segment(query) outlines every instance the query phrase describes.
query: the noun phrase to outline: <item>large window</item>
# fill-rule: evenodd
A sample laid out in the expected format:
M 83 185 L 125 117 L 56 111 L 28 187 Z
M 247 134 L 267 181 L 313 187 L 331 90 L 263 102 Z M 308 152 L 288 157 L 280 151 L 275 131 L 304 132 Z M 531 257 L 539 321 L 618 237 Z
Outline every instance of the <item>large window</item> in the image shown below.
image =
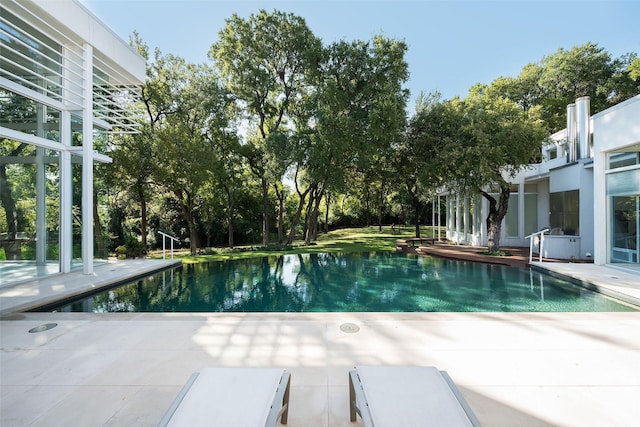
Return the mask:
M 525 194 L 524 231 L 524 235 L 530 235 L 535 232 L 539 230 L 538 223 L 538 215 L 537 208 L 538 210 L 537 199 L 537 184 L 525 184 Z
M 60 130 L 61 124 L 60 115 L 60 111 L 53 108 L 10 91 L 0 88 L 0 126 L 8 128 L 17 131 L 44 138 L 51 141 L 60 142 Z
M 550 193 L 550 234 L 569 235 L 579 235 L 579 190 L 573 190 L 571 191 Z
M 609 157 L 609 162 L 608 169 L 614 169 L 621 168 L 640 164 L 640 152 L 622 152 L 620 153 L 612 153 Z
M 609 230 L 609 262 L 628 263 L 640 263 L 640 237 L 638 233 L 640 226 L 640 167 L 633 167 L 637 163 L 638 153 L 622 153 L 618 155 L 611 155 L 610 166 L 626 169 L 607 174 L 606 184 L 610 207 Z
M 505 217 L 505 235 L 509 237 L 517 237 L 519 234 L 518 220 L 519 218 L 519 193 L 517 193 L 517 185 L 515 194 L 512 188 L 512 192 L 510 193 L 509 202 L 507 213 Z M 496 197 L 500 197 L 497 194 Z
M 59 271 L 59 158 L 57 152 L 7 139 L 0 139 L 0 191 L 2 196 L 0 206 L 0 259 L 3 263 L 1 284 L 18 278 L 22 279 L 40 274 Z
M 512 186 L 507 214 L 505 218 L 505 235 L 509 237 L 516 237 L 520 236 L 519 232 L 520 216 L 520 204 L 519 206 L 520 197 L 524 197 L 524 235 L 529 235 L 538 230 L 537 211 L 537 184 L 524 184 L 524 194 L 519 194 L 519 185 Z M 494 197 L 500 197 L 496 193 Z

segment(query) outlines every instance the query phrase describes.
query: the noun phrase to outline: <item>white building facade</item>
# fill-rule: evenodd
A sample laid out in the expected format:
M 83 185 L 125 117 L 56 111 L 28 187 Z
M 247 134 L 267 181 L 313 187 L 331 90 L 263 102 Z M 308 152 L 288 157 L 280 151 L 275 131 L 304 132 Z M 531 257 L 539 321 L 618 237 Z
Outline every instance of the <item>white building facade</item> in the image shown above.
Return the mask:
M 65 273 L 82 268 L 85 274 L 91 274 L 96 260 L 106 260 L 100 223 L 96 223 L 97 211 L 94 187 L 94 167 L 101 163 L 109 163 L 109 134 L 115 132 L 136 132 L 136 124 L 131 111 L 145 78 L 146 66 L 144 59 L 76 0 L 3 0 L 0 4 L 0 189 L 1 200 L 0 209 L 0 285 L 53 273 Z
M 508 213 L 502 225 L 501 246 L 529 246 L 531 234 L 546 229 L 542 251 L 544 257 L 565 259 L 590 260 L 599 265 L 618 264 L 623 267 L 640 268 L 640 123 L 640 95 L 590 117 L 589 97 L 583 97 L 567 107 L 567 128 L 551 136 L 551 142 L 543 147 L 542 162 L 526 168 L 513 179 Z M 486 219 L 489 204 L 479 196 L 470 197 L 462 195 L 448 194 L 447 199 L 447 238 L 459 244 L 487 246 Z M 538 252 L 539 238 L 533 237 Z

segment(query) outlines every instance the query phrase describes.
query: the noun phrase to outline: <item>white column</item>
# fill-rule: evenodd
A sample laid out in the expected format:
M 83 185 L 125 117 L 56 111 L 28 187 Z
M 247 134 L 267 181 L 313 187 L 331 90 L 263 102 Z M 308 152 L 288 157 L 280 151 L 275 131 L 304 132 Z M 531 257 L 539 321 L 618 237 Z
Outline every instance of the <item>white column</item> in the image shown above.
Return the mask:
M 36 261 L 36 265 L 45 265 L 46 261 L 46 192 L 45 169 L 44 159 L 46 149 L 37 146 L 35 159 L 36 177 Z M 45 138 L 46 134 L 44 127 L 45 117 L 45 106 L 39 103 L 36 110 L 37 120 L 37 136 Z
M 470 228 L 469 225 L 469 196 L 465 194 L 463 204 L 463 228 L 464 242 L 462 242 L 466 244 L 470 242 L 468 236 Z
M 606 152 L 596 151 L 594 154 L 593 170 L 594 188 L 593 187 L 594 196 L 594 265 L 604 265 L 609 262 L 608 252 L 611 244 L 607 236 L 610 235 L 611 222 L 608 213 L 610 210 L 610 201 L 606 194 L 606 177 L 605 173 L 607 156 Z
M 46 246 L 47 242 L 46 219 L 46 196 L 45 155 L 46 150 L 39 146 L 36 150 L 36 265 L 46 265 Z
M 437 196 L 438 204 L 438 219 L 437 223 L 438 227 L 438 241 L 442 240 L 441 239 L 440 231 L 441 229 L 441 210 L 440 208 L 441 204 L 440 195 Z
M 93 49 L 91 45 L 85 43 L 84 48 L 83 62 L 84 66 L 83 75 L 83 105 L 82 174 L 82 248 L 83 270 L 84 274 L 93 274 L 94 239 L 93 232 L 93 102 L 92 98 L 93 82 Z
M 432 232 L 431 234 L 433 238 L 435 235 L 435 200 L 436 199 L 432 198 Z
M 525 238 L 525 186 L 524 182 L 520 182 L 518 189 L 518 235 L 519 239 L 526 242 Z
M 460 244 L 460 231 L 461 215 L 460 202 L 460 198 L 459 194 L 456 194 L 455 204 L 456 214 L 456 222 L 455 226 L 456 240 L 455 238 L 456 244 Z
M 67 273 L 71 271 L 72 255 L 72 207 L 73 203 L 72 192 L 72 172 L 71 153 L 65 150 L 59 153 L 59 171 L 60 175 L 59 180 L 60 184 L 59 219 L 60 224 L 59 231 L 59 252 L 60 272 Z M 62 120 L 61 141 L 67 147 L 71 146 L 71 114 L 67 111 L 62 111 L 61 120 Z

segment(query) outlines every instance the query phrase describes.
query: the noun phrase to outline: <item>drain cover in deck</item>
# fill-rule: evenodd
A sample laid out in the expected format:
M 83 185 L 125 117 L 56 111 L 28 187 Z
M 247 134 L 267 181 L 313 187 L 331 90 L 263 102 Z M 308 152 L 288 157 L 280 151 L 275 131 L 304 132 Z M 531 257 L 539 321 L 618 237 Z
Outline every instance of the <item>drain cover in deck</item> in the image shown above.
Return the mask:
M 359 331 L 360 329 L 361 328 L 357 325 L 353 323 L 343 323 L 340 327 L 340 328 L 343 332 L 350 333 L 355 333 Z
M 57 326 L 57 323 L 50 323 L 46 324 L 40 325 L 29 330 L 29 333 L 34 333 L 43 332 L 51 329 Z

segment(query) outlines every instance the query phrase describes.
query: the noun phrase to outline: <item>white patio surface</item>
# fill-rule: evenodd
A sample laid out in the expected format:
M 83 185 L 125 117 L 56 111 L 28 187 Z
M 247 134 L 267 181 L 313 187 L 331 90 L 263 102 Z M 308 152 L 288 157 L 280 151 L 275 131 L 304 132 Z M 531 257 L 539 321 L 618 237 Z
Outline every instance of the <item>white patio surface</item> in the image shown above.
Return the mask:
M 255 313 L 149 314 L 133 313 L 12 313 L 6 299 L 0 320 L 0 426 L 155 426 L 192 372 L 208 367 L 283 367 L 292 373 L 289 426 L 359 426 L 349 422 L 348 397 L 348 370 L 354 365 L 432 365 L 448 372 L 484 426 L 636 426 L 640 411 L 640 313 Z M 50 323 L 58 325 L 44 332 L 30 333 L 31 328 Z

